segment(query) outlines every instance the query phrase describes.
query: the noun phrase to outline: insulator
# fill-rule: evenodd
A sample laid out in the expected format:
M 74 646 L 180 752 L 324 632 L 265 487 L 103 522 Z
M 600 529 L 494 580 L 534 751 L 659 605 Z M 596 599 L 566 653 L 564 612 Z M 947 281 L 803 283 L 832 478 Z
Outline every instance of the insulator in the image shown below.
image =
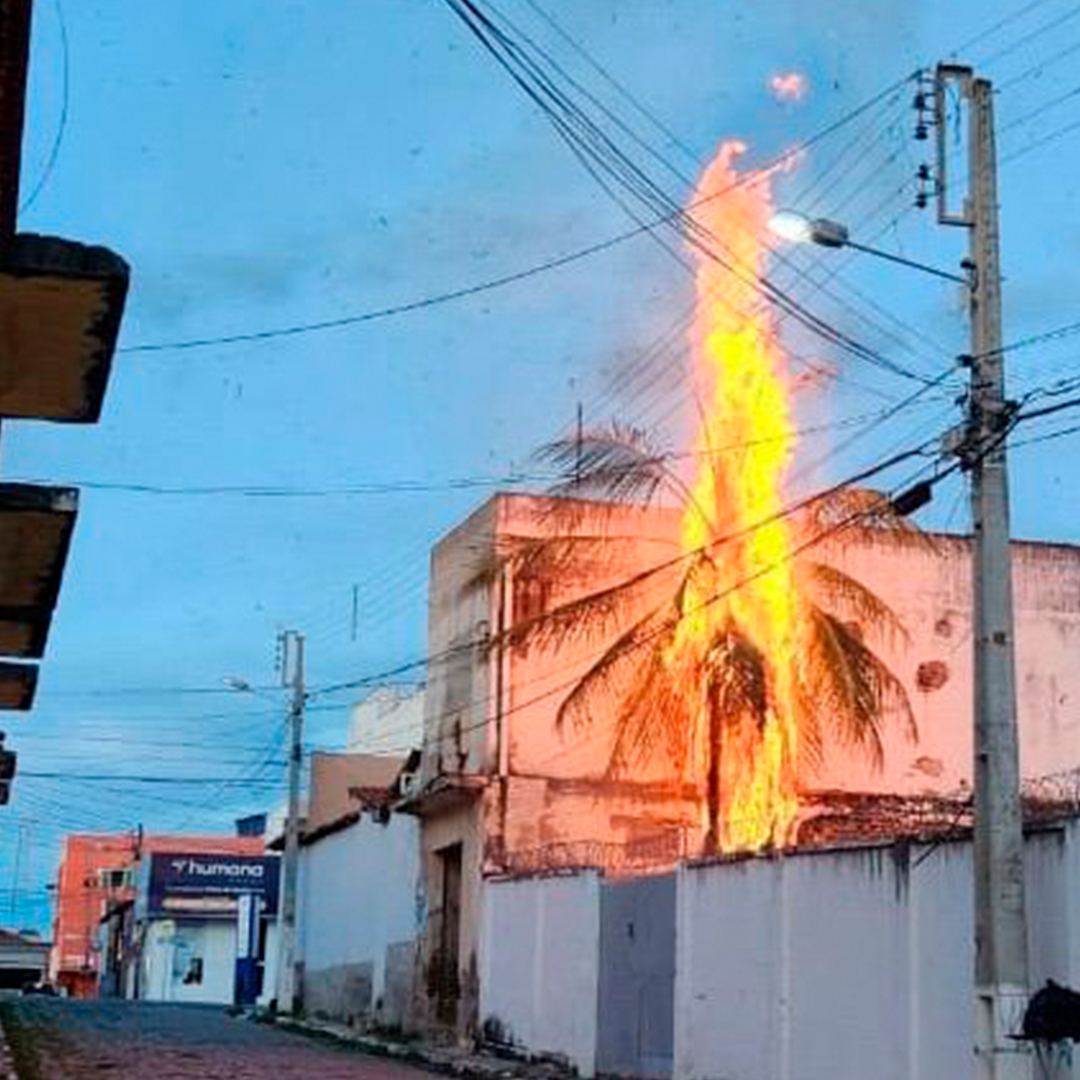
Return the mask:
M 919 111 L 924 111 L 928 108 L 927 103 L 927 96 L 924 92 L 920 91 L 915 96 L 913 103 L 915 109 Z
M 927 164 L 923 164 L 918 167 L 917 174 L 918 179 L 923 182 L 928 182 L 931 178 L 930 169 Z
M 920 121 L 916 126 L 915 131 L 915 139 L 918 141 L 924 141 L 928 139 L 928 125 L 925 123 Z
M 915 207 L 921 210 L 926 208 L 928 204 L 928 197 L 926 192 L 920 191 L 915 195 Z

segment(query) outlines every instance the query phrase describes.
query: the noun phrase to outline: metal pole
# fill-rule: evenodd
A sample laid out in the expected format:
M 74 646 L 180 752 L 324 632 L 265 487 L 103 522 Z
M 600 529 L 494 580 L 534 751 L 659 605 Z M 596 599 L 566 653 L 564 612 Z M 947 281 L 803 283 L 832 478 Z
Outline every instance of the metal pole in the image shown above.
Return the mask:
M 970 289 L 972 344 L 970 410 L 971 491 L 974 538 L 973 569 L 974 633 L 974 792 L 976 1075 L 982 1080 L 1030 1080 L 1031 1059 L 1025 1045 L 1010 1037 L 1019 1032 L 1028 994 L 1028 965 L 1014 653 L 1015 649 L 1005 428 L 1008 422 L 1001 345 L 1001 285 L 992 84 L 987 79 L 973 78 L 969 83 L 969 132 L 972 283 Z
M 277 1003 L 279 1012 L 294 1013 L 296 998 L 296 922 L 300 827 L 300 797 L 304 712 L 306 697 L 304 675 L 304 636 L 294 631 L 289 631 L 284 635 L 285 653 L 284 670 L 287 678 L 290 652 L 292 656 L 291 700 L 289 708 L 290 748 L 288 770 L 288 815 L 286 820 L 281 913 L 279 928 L 279 957 L 277 977 Z

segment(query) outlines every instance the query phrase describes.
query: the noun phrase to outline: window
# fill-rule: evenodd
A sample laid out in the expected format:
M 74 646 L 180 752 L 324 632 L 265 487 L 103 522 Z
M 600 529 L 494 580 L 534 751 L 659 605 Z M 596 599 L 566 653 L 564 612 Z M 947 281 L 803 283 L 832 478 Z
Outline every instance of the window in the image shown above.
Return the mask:
M 109 890 L 118 890 L 132 887 L 134 883 L 133 872 L 131 868 L 107 868 L 98 870 L 98 881 L 99 887 Z

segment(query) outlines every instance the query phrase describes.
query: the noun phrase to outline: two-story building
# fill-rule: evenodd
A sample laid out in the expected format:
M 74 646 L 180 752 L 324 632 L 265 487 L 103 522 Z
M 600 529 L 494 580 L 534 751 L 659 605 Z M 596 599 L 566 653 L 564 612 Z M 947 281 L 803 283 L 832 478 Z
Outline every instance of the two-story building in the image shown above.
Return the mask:
M 608 768 L 613 746 L 612 713 L 558 726 L 556 713 L 593 662 L 673 581 L 671 574 L 649 573 L 625 597 L 617 587 L 607 611 L 546 648 L 541 634 L 514 635 L 563 604 L 629 580 L 678 556 L 680 513 L 580 503 L 571 518 L 573 534 L 584 539 L 572 560 L 559 557 L 560 544 L 535 544 L 552 535 L 549 499 L 498 494 L 439 542 L 432 553 L 429 601 L 429 668 L 423 752 L 403 808 L 419 816 L 424 917 L 421 987 L 429 1022 L 468 1032 L 478 1029 L 481 933 L 485 877 L 592 866 L 609 872 L 654 871 L 705 853 L 704 776 L 673 776 L 660 760 L 615 778 Z M 919 732 L 914 742 L 897 722 L 883 728 L 883 762 L 877 767 L 847 746 L 831 746 L 818 767 L 800 776 L 800 823 L 796 844 L 860 825 L 858 808 L 887 794 L 894 824 L 933 796 L 963 797 L 971 782 L 971 547 L 964 536 L 935 536 L 933 546 L 900 544 L 883 531 L 854 531 L 819 546 L 815 555 L 868 585 L 900 616 L 906 634 L 878 644 L 879 653 L 906 688 Z M 1073 659 L 1080 636 L 1080 548 L 1018 541 L 1014 546 L 1022 771 L 1029 781 L 1080 766 L 1080 668 Z

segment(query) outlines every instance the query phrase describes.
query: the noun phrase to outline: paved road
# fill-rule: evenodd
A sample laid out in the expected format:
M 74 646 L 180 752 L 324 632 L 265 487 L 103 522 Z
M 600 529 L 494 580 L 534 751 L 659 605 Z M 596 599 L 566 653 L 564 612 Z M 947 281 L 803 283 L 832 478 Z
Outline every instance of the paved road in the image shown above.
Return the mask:
M 228 1015 L 221 1008 L 118 1001 L 88 1002 L 23 997 L 11 1003 L 15 1020 L 6 1024 L 13 1049 L 29 1051 L 31 1060 L 21 1080 L 82 1080 L 96 1076 L 104 1080 L 339 1080 L 431 1080 L 431 1074 L 402 1064 L 335 1047 Z

